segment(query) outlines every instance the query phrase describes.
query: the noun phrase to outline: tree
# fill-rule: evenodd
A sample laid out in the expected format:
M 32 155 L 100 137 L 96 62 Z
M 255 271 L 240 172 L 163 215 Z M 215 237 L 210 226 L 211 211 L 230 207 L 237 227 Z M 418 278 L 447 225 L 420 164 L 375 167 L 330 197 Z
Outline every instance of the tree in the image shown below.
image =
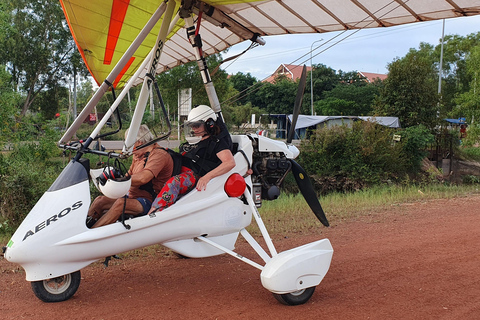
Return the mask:
M 281 77 L 277 77 L 275 83 L 268 83 L 259 89 L 259 94 L 261 101 L 262 105 L 262 109 L 266 110 L 267 113 L 272 114 L 291 114 L 293 111 L 297 89 L 298 89 L 298 81 L 294 82 L 290 80 L 283 76 L 279 76 Z
M 0 25 L 9 27 L 3 29 L 3 35 L 0 54 L 0 63 L 5 64 L 12 75 L 12 82 L 25 93 L 25 99 L 21 109 L 21 116 L 25 114 L 36 98 L 43 90 L 60 85 L 66 81 L 66 75 L 69 69 L 69 61 L 75 50 L 68 28 L 65 22 L 60 3 L 47 0 L 4 0 L 2 9 L 5 9 Z
M 307 78 L 307 84 L 311 84 L 311 78 L 313 81 L 313 98 L 314 102 L 325 98 L 325 93 L 333 89 L 340 82 L 340 78 L 335 70 L 322 64 L 318 64 L 313 66 L 313 75 L 310 73 L 308 73 Z M 311 114 L 311 85 L 306 85 L 305 93 L 302 106 L 301 113 L 306 114 Z
M 355 102 L 335 97 L 328 97 L 328 98 L 315 102 L 315 111 L 318 115 L 327 116 L 338 116 L 342 115 L 347 116 L 356 115 L 354 111 L 356 105 Z
M 467 73 L 471 79 L 470 90 L 459 95 L 455 100 L 458 103 L 457 108 L 454 109 L 452 113 L 456 116 L 461 117 L 459 116 L 467 117 L 467 121 L 471 121 L 480 119 L 480 71 L 480 44 L 471 50 L 470 54 L 465 61 Z
M 343 81 L 333 88 L 333 89 L 324 93 L 325 99 L 318 102 L 324 105 L 330 103 L 327 101 L 340 100 L 347 102 L 342 105 L 344 106 L 338 105 L 342 108 L 338 110 L 342 113 L 332 114 L 319 113 L 322 111 L 317 111 L 317 114 L 324 115 L 339 115 L 362 116 L 371 114 L 372 110 L 372 106 L 375 96 L 379 94 L 382 81 L 380 81 L 370 84 L 360 79 L 352 82 Z M 317 103 L 315 103 L 315 108 L 319 107 Z M 354 73 L 358 76 L 358 73 Z
M 234 97 L 233 99 L 240 104 L 245 104 L 250 103 L 254 106 L 261 107 L 261 102 L 258 96 L 257 92 L 261 84 L 256 78 L 249 73 L 245 74 L 239 72 L 229 77 L 229 80 L 232 84 L 234 89 L 238 91 L 238 96 Z
M 225 118 L 226 118 L 227 123 L 231 124 L 239 128 L 243 125 L 250 122 L 252 114 L 260 115 L 263 113 L 261 109 L 254 107 L 249 103 L 243 105 L 238 105 L 234 106 L 228 105 L 224 105 L 221 110 L 226 114 Z
M 41 113 L 45 119 L 52 119 L 59 110 L 61 101 L 67 101 L 69 93 L 67 88 L 53 85 L 49 87 L 48 83 L 46 88 L 38 94 L 35 105 Z
M 176 112 L 178 101 L 178 91 L 181 89 L 192 88 L 192 105 L 206 104 L 210 104 L 204 87 L 198 66 L 196 62 L 191 62 L 186 64 L 178 66 L 156 76 L 161 94 L 165 104 L 170 106 L 171 112 Z M 219 68 L 212 78 L 219 100 L 221 101 L 225 100 L 235 93 L 231 91 L 231 86 L 227 80 L 227 73 Z M 207 57 L 206 60 L 210 70 L 214 70 L 221 62 L 221 57 L 218 53 Z
M 5 70 L 5 66 L 0 65 L 0 148 L 3 148 L 4 143 L 13 141 L 12 136 L 15 126 L 15 121 L 16 109 L 19 99 L 19 95 L 15 93 L 11 80 L 11 75 Z
M 442 72 L 442 97 L 443 110 L 442 115 L 452 116 L 452 114 L 448 115 L 449 112 L 453 110 L 455 112 L 457 102 L 455 96 L 468 92 L 473 79 L 473 74 L 468 72 L 466 60 L 467 60 L 473 48 L 480 45 L 480 32 L 476 32 L 463 37 L 458 35 L 449 35 L 445 36 Z M 435 47 L 435 60 L 440 61 L 441 43 Z
M 437 120 L 438 101 L 437 88 L 437 76 L 432 57 L 433 46 L 421 43 L 420 50 L 412 49 L 402 59 L 397 59 L 388 65 L 389 74 L 388 78 L 384 81 L 384 86 L 380 92 L 380 96 L 376 99 L 374 109 L 376 115 L 383 116 L 394 116 L 398 117 L 404 127 L 408 127 L 423 124 L 432 130 L 435 125 Z

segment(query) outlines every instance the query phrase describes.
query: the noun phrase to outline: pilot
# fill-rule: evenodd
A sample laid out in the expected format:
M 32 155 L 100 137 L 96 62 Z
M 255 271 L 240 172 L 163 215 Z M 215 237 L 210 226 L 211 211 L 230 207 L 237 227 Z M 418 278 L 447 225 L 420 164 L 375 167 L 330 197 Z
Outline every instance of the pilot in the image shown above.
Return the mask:
M 211 179 L 226 173 L 235 167 L 235 161 L 231 149 L 231 138 L 222 119 L 218 117 L 210 107 L 205 105 L 199 105 L 191 110 L 184 125 L 185 135 L 187 142 L 180 146 L 180 152 L 182 155 L 182 172 L 168 180 L 153 202 L 152 207 L 149 213 L 160 211 L 175 203 L 179 196 L 191 191 L 195 186 L 198 191 L 205 191 L 208 183 Z
M 118 220 L 122 213 L 133 215 L 145 215 L 151 207 L 152 201 L 168 179 L 172 176 L 173 164 L 172 157 L 155 143 L 141 149 L 136 149 L 141 145 L 153 140 L 154 137 L 146 125 L 141 125 L 137 135 L 137 141 L 134 146 L 132 163 L 127 173 L 131 176 L 131 186 L 128 192 L 127 196 L 117 199 L 113 199 L 106 196 L 100 196 L 95 199 L 88 211 L 87 225 L 95 228 L 109 224 Z

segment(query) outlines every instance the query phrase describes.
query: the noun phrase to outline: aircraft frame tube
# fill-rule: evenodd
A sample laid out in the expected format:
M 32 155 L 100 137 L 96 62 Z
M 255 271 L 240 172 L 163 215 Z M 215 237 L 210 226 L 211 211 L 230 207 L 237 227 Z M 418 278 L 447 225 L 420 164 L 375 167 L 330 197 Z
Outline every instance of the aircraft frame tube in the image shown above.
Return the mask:
M 204 84 L 211 107 L 215 113 L 221 112 L 221 109 L 219 100 L 211 79 L 206 63 L 203 56 L 202 57 L 201 52 L 200 47 L 194 46 L 195 30 L 193 19 L 191 15 L 184 17 L 185 24 L 189 40 L 192 45 L 197 62 Z

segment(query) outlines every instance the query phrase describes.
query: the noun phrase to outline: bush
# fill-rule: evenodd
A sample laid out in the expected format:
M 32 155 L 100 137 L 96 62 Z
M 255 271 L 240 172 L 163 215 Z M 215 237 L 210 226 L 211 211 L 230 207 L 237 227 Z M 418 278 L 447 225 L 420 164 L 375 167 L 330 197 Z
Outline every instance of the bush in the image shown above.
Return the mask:
M 424 125 L 418 125 L 420 126 L 409 127 L 400 132 L 401 138 L 401 142 L 400 144 L 404 155 L 408 164 L 408 170 L 413 173 L 420 171 L 422 160 L 428 155 L 427 147 L 434 142 L 434 137 Z
M 480 126 L 475 124 L 474 125 L 468 126 L 467 129 L 467 133 L 466 137 L 462 139 L 462 145 L 468 147 L 474 147 L 474 146 L 479 144 L 480 142 Z
M 16 229 L 24 218 L 42 195 L 50 186 L 56 178 L 61 169 L 61 164 L 57 157 L 62 153 L 50 139 L 41 139 L 37 142 L 30 142 L 18 143 L 13 146 L 13 151 L 9 154 L 0 154 L 0 233 L 7 233 Z
M 410 181 L 407 175 L 418 173 L 421 167 L 421 162 L 425 155 L 425 148 L 434 138 L 424 127 L 408 128 L 399 132 L 394 129 L 382 126 L 369 122 L 360 121 L 355 123 L 351 127 L 345 126 L 336 126 L 328 129 L 324 128 L 318 129 L 309 141 L 302 141 L 299 162 L 313 178 L 317 191 L 324 193 L 332 191 L 350 191 L 359 190 L 372 185 L 395 182 Z M 392 139 L 394 134 L 400 134 L 402 137 L 400 142 L 396 142 Z

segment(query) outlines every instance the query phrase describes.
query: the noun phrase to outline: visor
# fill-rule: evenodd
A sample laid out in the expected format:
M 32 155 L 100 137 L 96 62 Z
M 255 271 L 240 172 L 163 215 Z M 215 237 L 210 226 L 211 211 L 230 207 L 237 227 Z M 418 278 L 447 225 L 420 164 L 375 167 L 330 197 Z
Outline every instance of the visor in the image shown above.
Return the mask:
M 189 144 L 195 144 L 199 142 L 206 133 L 205 130 L 201 130 L 197 129 L 204 125 L 204 121 L 194 121 L 192 122 L 185 122 L 184 125 L 184 134 L 185 138 Z M 197 131 L 197 133 L 194 132 Z

